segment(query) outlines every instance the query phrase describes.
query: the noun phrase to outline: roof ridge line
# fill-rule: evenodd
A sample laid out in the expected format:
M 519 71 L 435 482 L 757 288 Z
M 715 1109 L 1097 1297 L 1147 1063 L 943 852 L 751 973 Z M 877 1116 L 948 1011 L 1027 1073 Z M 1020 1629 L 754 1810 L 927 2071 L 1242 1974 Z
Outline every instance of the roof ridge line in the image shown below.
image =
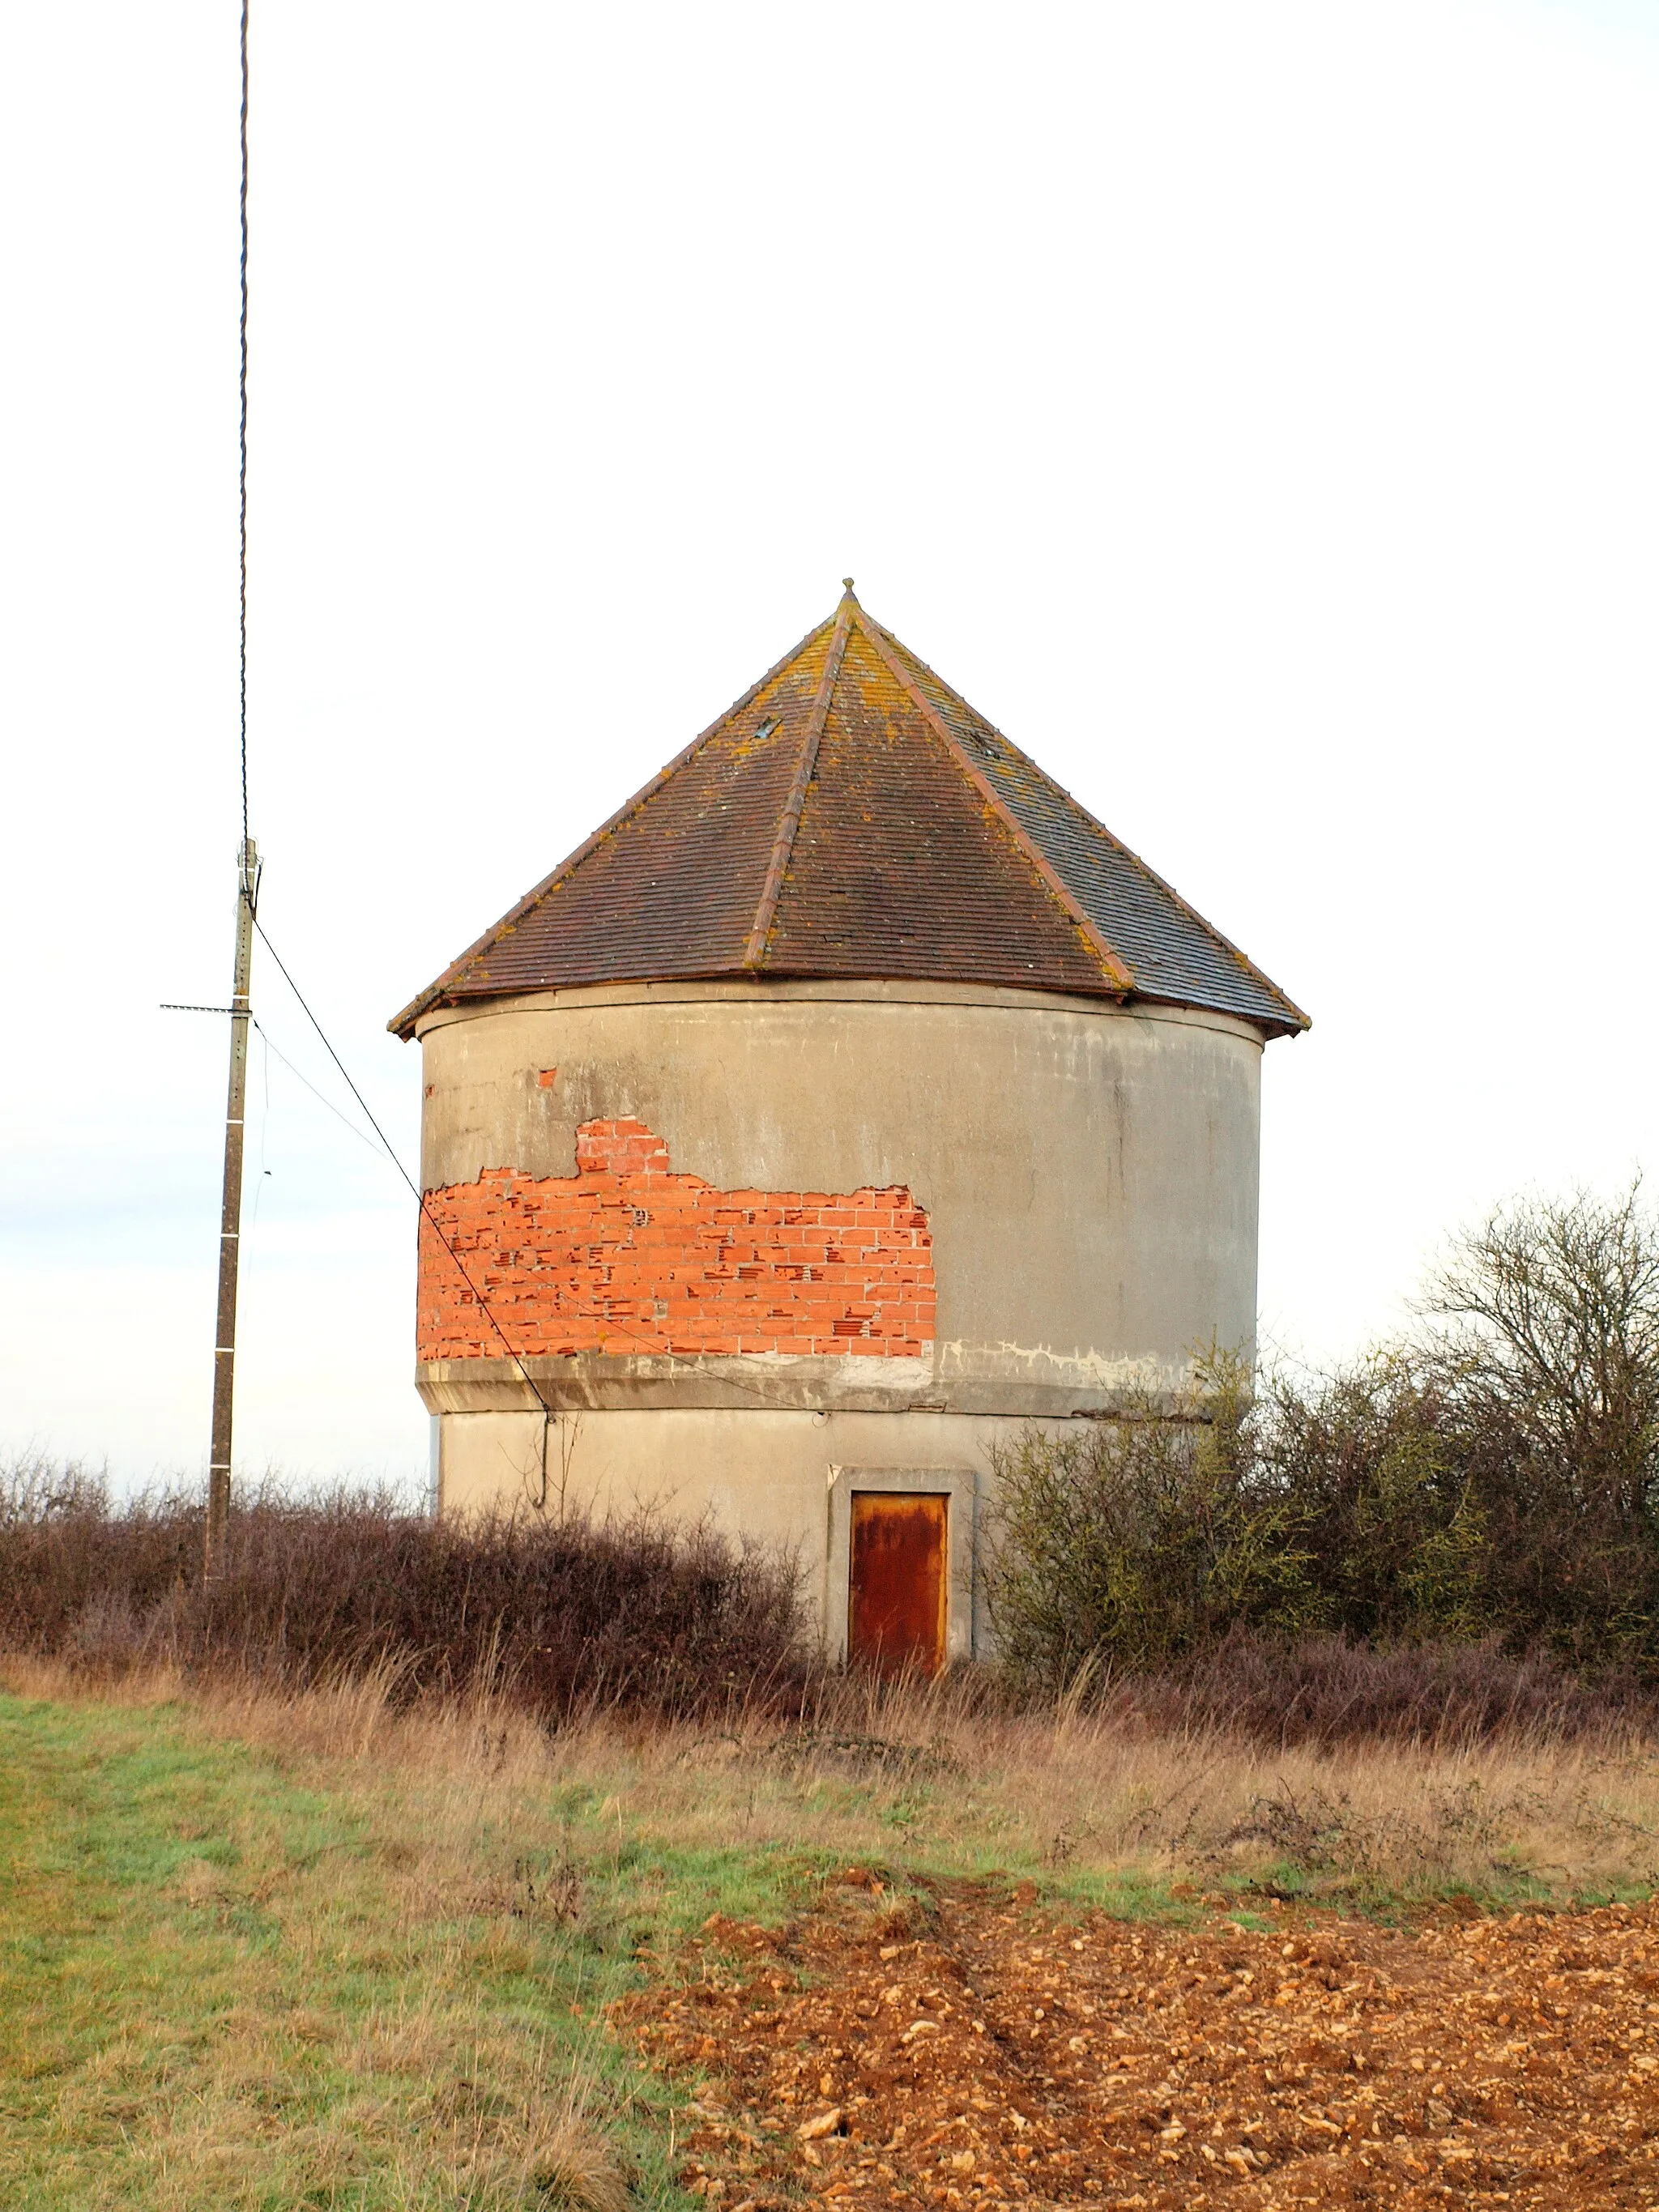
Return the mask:
M 577 868 L 596 848 L 639 811 L 665 782 L 804 652 L 832 617 L 818 623 L 653 777 L 472 944 L 447 965 L 437 979 L 387 1024 L 388 1031 L 407 1037 L 420 1017 L 439 1001 L 467 966 L 515 927 L 521 918 Z
M 969 757 L 961 743 L 890 648 L 900 644 L 855 602 L 859 625 L 888 668 L 912 699 L 957 767 L 990 809 L 1101 963 L 1109 981 L 1126 994 L 1136 989 L 1132 972 L 1084 910 L 1050 863 L 983 774 Z
M 1092 828 L 1172 901 L 1190 919 L 1238 962 L 1244 970 L 1280 1002 L 1304 1030 L 1312 1028 L 1311 1018 L 1229 938 L 1196 908 L 1170 884 L 1023 748 L 963 696 L 940 673 L 890 633 L 883 632 L 898 649 L 917 663 L 972 719 L 984 725 L 1034 773 L 1085 817 Z
M 773 843 L 766 876 L 741 963 L 745 969 L 758 969 L 763 962 L 787 869 L 799 828 L 857 603 L 849 585 L 836 611 L 824 668 L 811 708 L 797 764 Z

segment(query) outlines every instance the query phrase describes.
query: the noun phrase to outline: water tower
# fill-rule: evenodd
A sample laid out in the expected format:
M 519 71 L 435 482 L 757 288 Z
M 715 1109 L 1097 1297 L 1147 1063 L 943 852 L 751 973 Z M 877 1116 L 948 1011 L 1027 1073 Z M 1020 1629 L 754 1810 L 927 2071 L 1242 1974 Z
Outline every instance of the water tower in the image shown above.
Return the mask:
M 442 1504 L 658 1509 L 794 1547 L 834 1650 L 966 1657 L 976 1648 L 975 1530 L 988 1498 L 994 1443 L 1024 1423 L 1097 1419 L 1128 1384 L 1178 1385 L 1198 1345 L 1249 1346 L 1255 1331 L 1260 1062 L 1266 1042 L 1307 1027 L 1302 1012 L 1157 875 L 860 606 L 849 587 L 837 609 L 400 1013 L 391 1026 L 423 1049 L 422 1183 L 442 1236 L 422 1224 L 416 1385 L 437 1421 Z

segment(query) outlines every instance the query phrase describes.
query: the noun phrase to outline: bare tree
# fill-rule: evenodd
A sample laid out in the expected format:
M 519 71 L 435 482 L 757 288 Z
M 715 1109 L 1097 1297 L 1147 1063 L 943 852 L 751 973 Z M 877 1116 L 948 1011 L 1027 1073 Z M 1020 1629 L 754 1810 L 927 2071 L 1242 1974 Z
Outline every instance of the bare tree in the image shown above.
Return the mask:
M 1451 1372 L 1461 1402 L 1487 1415 L 1579 1510 L 1609 1512 L 1620 1522 L 1646 1519 L 1659 1481 L 1659 1225 L 1643 1205 L 1639 1181 L 1610 1203 L 1581 1191 L 1567 1200 L 1524 1200 L 1492 1215 L 1480 1229 L 1464 1237 L 1431 1281 L 1419 1310 L 1451 1327 L 1437 1334 L 1437 1364 Z
M 1581 1191 L 1566 1200 L 1525 1199 L 1499 1212 L 1462 1240 L 1431 1283 L 1420 1309 L 1434 1325 L 1417 1358 L 1444 1409 L 1443 1433 L 1479 1503 L 1486 1537 L 1483 1578 L 1494 1611 L 1516 1642 L 1542 1637 L 1577 1662 L 1600 1664 L 1622 1656 L 1649 1667 L 1659 1661 L 1659 1229 L 1636 1182 L 1610 1202 Z

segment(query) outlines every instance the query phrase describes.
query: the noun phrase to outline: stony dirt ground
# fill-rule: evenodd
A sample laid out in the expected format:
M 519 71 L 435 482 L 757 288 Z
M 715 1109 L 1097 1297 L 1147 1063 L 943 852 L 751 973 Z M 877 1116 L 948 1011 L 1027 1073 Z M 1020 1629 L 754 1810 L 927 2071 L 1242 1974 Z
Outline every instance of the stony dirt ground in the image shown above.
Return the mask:
M 830 1892 L 823 1908 L 780 1936 L 722 1919 L 708 1923 L 686 1980 L 625 2001 L 616 2021 L 655 2063 L 696 2086 L 696 2131 L 684 2146 L 683 2179 L 724 2212 L 760 2212 L 815 2197 L 841 2204 L 1128 2208 L 1504 2204 L 1536 2208 L 1659 2207 L 1659 1905 L 1497 1918 L 1434 1916 L 1406 1930 L 1282 1909 L 1270 1931 L 1243 1929 L 1212 1908 L 1194 1929 L 1044 1912 L 1032 1893 L 957 1884 L 895 1909 L 878 1875 L 854 1868 Z

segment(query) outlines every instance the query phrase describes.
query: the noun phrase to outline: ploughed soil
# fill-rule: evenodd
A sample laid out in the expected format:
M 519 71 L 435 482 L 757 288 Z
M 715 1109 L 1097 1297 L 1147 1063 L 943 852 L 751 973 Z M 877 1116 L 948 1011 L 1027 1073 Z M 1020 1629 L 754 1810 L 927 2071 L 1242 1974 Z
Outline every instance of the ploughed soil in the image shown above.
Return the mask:
M 1406 1930 L 1283 1908 L 1272 1930 L 1247 1930 L 1212 1911 L 1192 1929 L 1040 1911 L 1032 1890 L 950 1884 L 893 1908 L 878 1875 L 850 1869 L 817 1911 L 780 1934 L 719 1918 L 707 1925 L 684 1980 L 621 2002 L 612 2016 L 653 2063 L 691 2086 L 696 2100 L 680 2179 L 725 2212 L 821 2199 L 848 2206 L 1228 2208 L 1498 2205 L 1659 2208 L 1659 1905 L 1500 1917 L 1436 1915 Z

